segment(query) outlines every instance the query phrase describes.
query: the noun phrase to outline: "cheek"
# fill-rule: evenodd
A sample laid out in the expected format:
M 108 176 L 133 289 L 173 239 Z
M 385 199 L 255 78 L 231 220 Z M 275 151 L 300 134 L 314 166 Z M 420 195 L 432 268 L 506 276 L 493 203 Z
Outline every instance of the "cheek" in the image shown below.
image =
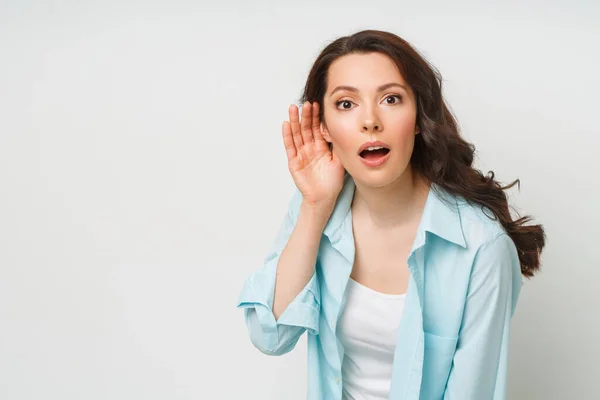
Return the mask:
M 356 145 L 357 136 L 354 131 L 355 131 L 355 123 L 353 124 L 349 121 L 342 119 L 332 119 L 328 124 L 328 131 L 332 142 L 334 147 L 339 151 L 345 152 L 350 148 Z
M 399 136 L 396 141 L 393 145 L 396 151 L 396 154 L 400 155 L 403 158 L 410 158 L 412 154 L 414 147 L 414 143 L 415 135 L 411 134 L 404 134 L 406 135 Z
M 400 113 L 392 114 L 386 125 L 390 128 L 396 132 L 403 134 L 410 132 L 412 133 L 415 127 L 416 119 L 416 114 L 412 108 L 407 108 Z
M 412 146 L 412 143 L 414 143 L 416 125 L 415 127 L 416 119 L 414 115 L 406 115 L 401 118 L 397 118 L 393 120 L 387 125 L 394 133 L 393 137 L 395 142 L 401 145 L 408 145 Z
M 347 152 L 351 147 L 356 146 L 352 139 L 350 135 L 342 133 L 331 133 L 331 139 L 333 144 L 335 148 L 344 152 Z

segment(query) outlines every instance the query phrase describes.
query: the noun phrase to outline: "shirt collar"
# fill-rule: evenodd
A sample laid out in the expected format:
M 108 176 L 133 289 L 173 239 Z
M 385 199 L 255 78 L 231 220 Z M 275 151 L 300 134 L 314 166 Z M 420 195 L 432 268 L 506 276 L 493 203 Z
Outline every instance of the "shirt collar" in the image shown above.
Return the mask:
M 426 242 L 426 236 L 425 232 L 429 232 L 445 240 L 466 248 L 466 244 L 463 233 L 458 203 L 456 197 L 437 184 L 433 183 L 432 184 L 428 194 L 412 251 L 422 245 Z M 355 188 L 355 183 L 351 176 L 346 172 L 344 178 L 344 185 L 337 199 L 335 207 L 329 220 L 324 229 L 324 234 L 331 240 L 337 241 L 340 229 L 349 216 L 352 201 L 354 196 Z

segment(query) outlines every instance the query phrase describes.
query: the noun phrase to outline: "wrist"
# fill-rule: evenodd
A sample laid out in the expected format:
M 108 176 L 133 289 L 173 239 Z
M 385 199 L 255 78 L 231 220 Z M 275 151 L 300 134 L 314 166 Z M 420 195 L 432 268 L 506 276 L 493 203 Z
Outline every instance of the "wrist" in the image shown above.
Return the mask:
M 303 201 L 301 204 L 299 213 L 301 217 L 302 217 L 321 227 L 324 227 L 328 221 L 334 209 L 335 203 L 321 203 L 319 204 L 307 203 Z

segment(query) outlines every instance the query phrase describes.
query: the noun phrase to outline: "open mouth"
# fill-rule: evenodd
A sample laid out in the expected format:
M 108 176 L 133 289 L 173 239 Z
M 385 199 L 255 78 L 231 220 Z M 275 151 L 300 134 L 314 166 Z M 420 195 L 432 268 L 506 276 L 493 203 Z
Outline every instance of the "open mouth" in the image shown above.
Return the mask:
M 385 156 L 389 153 L 390 150 L 386 148 L 381 147 L 376 149 L 370 150 L 364 150 L 359 154 L 362 159 L 373 161 L 371 160 L 376 160 Z

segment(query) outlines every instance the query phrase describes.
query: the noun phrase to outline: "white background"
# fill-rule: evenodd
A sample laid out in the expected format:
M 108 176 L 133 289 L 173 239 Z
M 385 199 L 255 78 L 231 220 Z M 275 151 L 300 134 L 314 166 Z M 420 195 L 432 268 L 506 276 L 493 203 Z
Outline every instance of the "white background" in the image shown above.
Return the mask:
M 281 125 L 290 103 L 297 102 L 312 62 L 325 45 L 336 38 L 366 28 L 389 30 L 408 40 L 443 73 L 445 93 L 465 135 L 478 149 L 477 166 L 505 183 L 521 178 L 521 191 L 510 189 L 512 204 L 544 225 L 548 236 L 542 273 L 525 284 L 512 328 L 509 399 L 595 399 L 600 357 L 599 156 L 599 5 L 593 1 L 496 2 L 492 7 L 475 2 L 341 1 L 252 2 L 42 1 L 0 0 L 0 399 L 305 399 L 306 390 L 306 343 L 303 337 L 294 352 L 282 357 L 267 357 L 251 346 L 236 300 L 245 276 L 260 267 L 293 191 L 281 138 Z

